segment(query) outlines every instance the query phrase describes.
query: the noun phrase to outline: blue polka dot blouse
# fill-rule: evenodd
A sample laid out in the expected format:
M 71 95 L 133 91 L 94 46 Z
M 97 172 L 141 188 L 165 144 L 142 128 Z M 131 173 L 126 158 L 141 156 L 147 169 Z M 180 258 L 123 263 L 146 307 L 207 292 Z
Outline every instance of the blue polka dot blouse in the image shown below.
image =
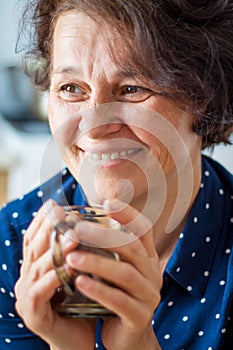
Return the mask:
M 233 177 L 220 165 L 207 157 L 203 157 L 202 164 L 202 181 L 199 193 L 171 257 L 164 271 L 161 303 L 155 311 L 152 325 L 163 350 L 233 350 L 233 344 L 233 248 Z M 85 197 L 79 186 L 66 169 L 46 183 L 23 197 L 4 206 L 0 211 L 1 232 L 0 237 L 0 350 L 48 350 L 49 346 L 41 339 L 28 330 L 14 308 L 15 301 L 14 286 L 19 274 L 19 270 L 22 263 L 22 241 L 25 231 L 38 210 L 45 200 L 52 198 L 62 205 L 71 204 L 85 204 Z M 101 328 L 104 321 L 99 319 L 96 337 L 96 349 L 105 349 L 101 341 Z

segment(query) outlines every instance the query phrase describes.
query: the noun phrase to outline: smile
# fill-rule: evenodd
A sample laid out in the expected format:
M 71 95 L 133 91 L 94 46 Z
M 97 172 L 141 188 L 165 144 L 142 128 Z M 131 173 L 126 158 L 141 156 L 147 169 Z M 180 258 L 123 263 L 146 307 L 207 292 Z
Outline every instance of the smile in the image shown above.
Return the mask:
M 127 150 L 123 150 L 119 152 L 103 153 L 98 153 L 86 152 L 86 156 L 87 156 L 91 159 L 97 161 L 105 161 L 114 160 L 134 154 L 138 153 L 141 150 L 139 149 L 131 149 Z

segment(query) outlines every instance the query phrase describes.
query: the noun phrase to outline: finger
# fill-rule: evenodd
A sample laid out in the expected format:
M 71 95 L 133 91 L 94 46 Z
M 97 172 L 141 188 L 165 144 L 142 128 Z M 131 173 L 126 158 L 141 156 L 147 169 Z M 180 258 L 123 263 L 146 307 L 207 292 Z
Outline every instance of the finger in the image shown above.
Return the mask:
M 95 223 L 84 221 L 76 223 L 74 232 L 72 234 L 71 238 L 76 241 L 87 245 L 102 248 L 111 248 L 119 246 L 126 245 L 138 239 L 133 233 L 127 233 L 113 228 L 105 227 Z
M 153 257 L 155 254 L 154 242 L 152 228 L 152 224 L 148 218 L 143 215 L 137 210 L 131 206 L 124 203 L 118 200 L 111 200 L 113 201 L 106 200 L 104 203 L 104 210 L 113 218 L 127 227 L 129 231 L 134 233 L 140 240 L 143 244 L 147 251 L 148 255 Z
M 106 249 L 113 253 L 117 253 L 119 256 L 121 261 L 127 262 L 134 266 L 141 274 L 148 278 L 153 278 L 152 274 L 155 272 L 150 272 L 156 270 L 160 271 L 159 266 L 159 260 L 157 254 L 153 257 L 149 257 L 145 249 L 141 243 L 137 240 L 132 243 L 118 247 L 110 248 Z M 75 251 L 70 254 L 67 255 L 67 260 L 69 264 L 70 260 L 70 256 L 71 254 L 75 261 L 78 262 L 79 256 L 80 253 Z M 99 259 L 97 254 L 92 254 L 91 257 L 93 259 L 95 264 L 95 259 Z M 109 266 L 109 260 L 106 259 L 105 266 Z M 72 265 L 74 268 L 76 267 Z
M 148 319 L 152 318 L 154 310 L 155 310 L 160 300 L 160 291 L 153 289 L 154 293 L 148 298 L 144 297 L 148 302 L 141 302 L 123 291 L 117 288 L 104 284 L 89 277 L 84 275 L 79 275 L 76 280 L 76 287 L 85 295 L 91 299 L 96 301 L 107 308 L 111 310 L 115 313 L 123 320 L 128 323 L 128 326 L 132 324 L 135 328 L 137 321 L 140 325 L 144 319 L 148 324 Z
M 96 246 L 104 248 L 110 248 L 123 246 L 133 242 L 137 240 L 142 244 L 148 255 L 152 257 L 156 255 L 156 252 L 154 246 L 153 234 L 151 228 L 151 224 L 149 220 L 141 214 L 135 209 L 130 206 L 124 206 L 122 210 L 122 202 L 117 201 L 119 209 L 118 211 L 110 212 L 110 204 L 106 208 L 111 216 L 128 228 L 128 232 L 124 232 L 123 230 L 116 230 L 112 228 L 103 227 L 97 224 L 92 223 L 83 221 L 78 223 L 75 227 L 76 231 L 76 237 L 77 241 L 83 242 L 85 244 Z M 114 207 L 116 207 L 116 201 L 114 201 Z
M 50 270 L 40 278 L 40 279 L 29 285 L 26 284 L 24 279 L 19 279 L 15 286 L 16 304 L 16 308 L 20 316 L 25 316 L 25 313 L 29 313 L 32 315 L 38 315 L 49 307 L 51 310 L 50 300 L 54 294 L 55 290 L 59 287 L 60 283 L 57 278 L 56 274 L 54 270 Z
M 51 200 L 48 200 L 38 211 L 35 217 L 29 226 L 24 236 L 24 245 L 27 246 L 32 240 L 40 228 L 43 222 L 45 217 L 47 217 L 47 215 L 49 211 L 53 206 L 57 205 L 55 201 Z
M 129 294 L 139 299 L 143 299 L 146 292 L 148 296 L 157 284 L 160 286 L 162 277 L 158 269 L 150 265 L 150 258 L 146 257 L 141 262 L 140 270 L 135 269 L 132 265 L 126 262 L 112 260 L 108 258 L 101 257 L 95 254 L 79 252 L 73 252 L 67 255 L 67 262 L 71 268 L 97 276 L 115 285 Z
M 36 217 L 30 226 L 25 235 L 24 239 L 25 239 L 23 247 L 23 254 L 24 260 L 26 259 L 30 262 L 34 261 L 40 256 L 48 249 L 50 245 L 50 239 L 52 230 L 53 232 L 55 222 L 64 219 L 65 216 L 63 208 L 58 206 L 54 201 L 50 201 L 50 209 L 48 209 L 48 206 L 41 208 Z
M 40 258 L 33 263 L 31 264 L 29 269 L 24 267 L 24 263 L 22 266 L 21 276 L 25 275 L 29 281 L 33 283 L 38 280 L 44 275 L 51 270 L 55 269 L 54 268 L 52 256 L 50 250 L 47 251 L 47 252 L 43 254 Z
M 54 260 L 52 251 L 48 245 L 48 236 L 50 240 L 50 235 L 42 235 L 46 231 L 42 229 L 42 234 L 37 236 L 41 237 L 39 242 L 35 238 L 32 242 L 29 247 L 25 248 L 27 252 L 26 253 L 21 269 L 21 274 L 26 274 L 31 273 L 32 269 L 35 269 L 34 276 L 40 276 L 44 273 L 48 271 L 49 269 L 54 268 Z M 63 257 L 64 263 L 65 265 L 65 256 L 77 247 L 77 243 L 61 235 L 60 248 L 61 246 L 61 254 Z M 38 274 L 36 266 L 41 267 L 41 272 Z

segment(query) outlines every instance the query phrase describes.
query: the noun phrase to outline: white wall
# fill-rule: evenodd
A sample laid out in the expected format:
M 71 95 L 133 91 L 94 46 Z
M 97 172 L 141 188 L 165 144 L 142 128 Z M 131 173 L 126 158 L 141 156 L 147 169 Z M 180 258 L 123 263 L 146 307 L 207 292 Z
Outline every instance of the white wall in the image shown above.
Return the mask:
M 226 145 L 228 146 L 223 145 L 219 145 L 217 146 L 216 146 L 212 155 L 211 156 L 218 161 L 223 165 L 233 174 L 233 145 Z M 207 150 L 205 153 L 208 155 L 209 155 Z M 233 136 L 232 138 L 232 143 L 233 141 Z
M 23 1 L 19 5 L 19 0 L 0 0 L 0 59 L 0 65 L 6 64 L 7 65 L 16 63 L 20 61 L 22 55 L 15 55 L 15 46 L 17 37 L 18 27 L 18 22 Z

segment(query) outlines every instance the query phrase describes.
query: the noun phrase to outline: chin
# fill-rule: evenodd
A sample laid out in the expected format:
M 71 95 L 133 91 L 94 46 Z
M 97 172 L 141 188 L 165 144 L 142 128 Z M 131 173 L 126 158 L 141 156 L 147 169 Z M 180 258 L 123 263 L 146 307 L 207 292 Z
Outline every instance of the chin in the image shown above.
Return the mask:
M 89 203 L 95 203 L 99 205 L 103 204 L 104 200 L 109 200 L 118 199 L 126 203 L 131 203 L 135 196 L 134 190 L 131 182 L 126 179 L 122 179 L 115 181 L 108 179 L 96 179 L 91 181 L 90 179 L 82 177 L 79 180 L 82 187 L 88 199 Z

